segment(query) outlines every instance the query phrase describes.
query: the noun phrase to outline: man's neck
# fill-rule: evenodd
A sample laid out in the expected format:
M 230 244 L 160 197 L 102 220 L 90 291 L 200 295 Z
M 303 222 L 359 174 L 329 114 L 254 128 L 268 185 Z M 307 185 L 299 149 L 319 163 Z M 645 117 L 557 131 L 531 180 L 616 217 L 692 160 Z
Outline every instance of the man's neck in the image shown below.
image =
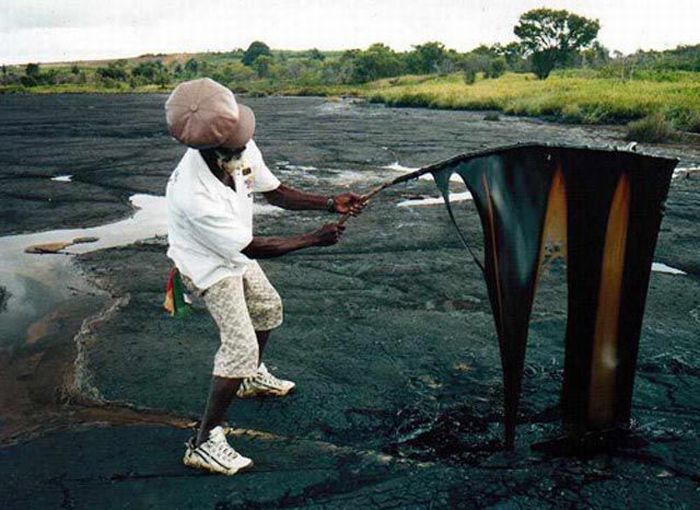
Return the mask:
M 232 176 L 221 168 L 215 156 L 205 151 L 200 151 L 200 152 L 209 169 L 216 178 L 226 186 L 231 188 L 235 190 L 235 184 Z

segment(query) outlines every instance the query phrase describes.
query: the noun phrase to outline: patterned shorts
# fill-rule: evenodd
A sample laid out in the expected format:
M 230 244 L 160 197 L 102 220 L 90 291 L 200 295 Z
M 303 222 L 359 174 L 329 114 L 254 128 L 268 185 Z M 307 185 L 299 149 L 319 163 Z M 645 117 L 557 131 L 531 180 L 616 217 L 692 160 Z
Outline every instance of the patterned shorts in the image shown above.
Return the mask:
M 279 295 L 270 283 L 259 265 L 256 261 L 251 261 L 243 275 L 226 277 L 203 291 L 195 286 L 187 276 L 180 274 L 184 284 L 193 295 L 202 296 L 208 309 L 219 329 L 221 344 L 215 356 L 214 362 L 213 375 L 228 378 L 244 378 L 254 375 L 258 368 L 258 345 L 255 331 L 267 331 L 279 326 L 283 319 L 282 303 Z

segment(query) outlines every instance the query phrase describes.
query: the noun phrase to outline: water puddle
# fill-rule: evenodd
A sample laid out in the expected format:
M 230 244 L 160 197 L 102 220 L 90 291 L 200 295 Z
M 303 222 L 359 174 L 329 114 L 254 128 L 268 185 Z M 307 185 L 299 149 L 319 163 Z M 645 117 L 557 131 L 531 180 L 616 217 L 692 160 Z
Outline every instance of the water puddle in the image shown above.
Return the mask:
M 68 301 L 90 291 L 90 286 L 74 268 L 68 255 L 87 252 L 127 244 L 166 233 L 166 209 L 164 197 L 140 194 L 130 197 L 135 211 L 134 215 L 126 219 L 97 227 L 78 229 L 64 229 L 0 237 L 0 286 L 4 287 L 7 296 L 0 326 L 0 349 L 15 347 L 23 344 L 29 336 L 36 337 L 29 332 L 35 322 L 41 320 Z M 41 255 L 25 251 L 33 246 L 37 252 L 44 248 L 53 248 L 56 253 Z M 75 240 L 92 241 L 73 244 Z
M 685 177 L 688 177 L 693 174 L 700 172 L 700 166 L 696 166 L 692 167 L 677 167 L 674 171 L 672 177 L 674 179 Z
M 96 227 L 80 229 L 64 229 L 0 237 L 0 386 L 4 389 L 0 403 L 0 444 L 9 443 L 56 426 L 75 423 L 109 422 L 113 423 L 150 421 L 182 425 L 185 420 L 172 416 L 135 410 L 123 405 L 113 405 L 75 393 L 77 335 L 99 323 L 102 315 L 97 315 L 109 300 L 105 293 L 94 287 L 74 265 L 70 255 L 123 245 L 165 234 L 167 230 L 165 197 L 137 194 L 130 198 L 135 213 L 127 219 Z M 34 247 L 35 253 L 26 252 L 29 247 Z M 66 402 L 72 403 L 69 409 L 64 406 Z M 272 212 L 264 208 L 260 212 Z
M 398 203 L 396 207 L 426 206 L 424 205 L 443 205 L 444 201 L 443 197 L 433 197 L 418 199 L 410 199 Z M 450 193 L 450 200 L 451 203 L 462 201 L 472 200 L 472 195 L 468 192 L 463 192 L 459 193 Z
M 32 324 L 54 310 L 62 303 L 84 292 L 90 287 L 72 265 L 70 255 L 83 253 L 130 244 L 153 237 L 167 235 L 167 206 L 165 197 L 145 194 L 135 194 L 129 198 L 135 213 L 127 219 L 91 228 L 65 229 L 0 237 L 0 287 L 4 287 L 2 318 L 0 322 L 0 349 L 23 343 Z M 255 204 L 254 210 L 257 215 L 279 214 L 282 210 L 268 204 Z M 33 248 L 35 253 L 26 253 L 27 248 Z M 37 255 L 42 251 L 48 254 Z
M 663 263 L 655 262 L 652 265 L 652 271 L 669 274 L 678 275 L 687 275 L 687 273 L 681 270 L 667 265 Z
M 67 175 L 60 175 L 52 177 L 50 180 L 58 182 L 72 182 L 72 178 L 73 176 L 69 174 L 65 174 Z

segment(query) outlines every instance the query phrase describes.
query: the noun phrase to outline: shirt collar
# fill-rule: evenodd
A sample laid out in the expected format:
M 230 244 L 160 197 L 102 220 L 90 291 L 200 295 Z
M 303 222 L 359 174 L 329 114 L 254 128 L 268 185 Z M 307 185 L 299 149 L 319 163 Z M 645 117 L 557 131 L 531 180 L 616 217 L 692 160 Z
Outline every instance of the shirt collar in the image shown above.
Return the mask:
M 228 188 L 212 173 L 198 149 L 189 148 L 188 153 L 189 163 L 194 173 L 205 187 L 210 193 L 217 193 L 221 194 L 225 193 Z

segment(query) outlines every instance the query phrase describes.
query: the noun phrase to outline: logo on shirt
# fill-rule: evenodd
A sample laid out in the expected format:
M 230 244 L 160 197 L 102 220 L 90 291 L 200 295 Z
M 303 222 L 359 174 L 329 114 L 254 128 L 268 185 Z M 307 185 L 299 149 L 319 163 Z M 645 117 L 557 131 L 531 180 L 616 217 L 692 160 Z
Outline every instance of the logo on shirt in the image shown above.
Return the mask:
M 255 175 L 250 167 L 246 167 L 241 170 L 242 177 L 243 175 L 245 185 L 248 191 L 252 192 L 254 185 L 255 179 Z M 249 195 L 250 197 L 250 192 Z

